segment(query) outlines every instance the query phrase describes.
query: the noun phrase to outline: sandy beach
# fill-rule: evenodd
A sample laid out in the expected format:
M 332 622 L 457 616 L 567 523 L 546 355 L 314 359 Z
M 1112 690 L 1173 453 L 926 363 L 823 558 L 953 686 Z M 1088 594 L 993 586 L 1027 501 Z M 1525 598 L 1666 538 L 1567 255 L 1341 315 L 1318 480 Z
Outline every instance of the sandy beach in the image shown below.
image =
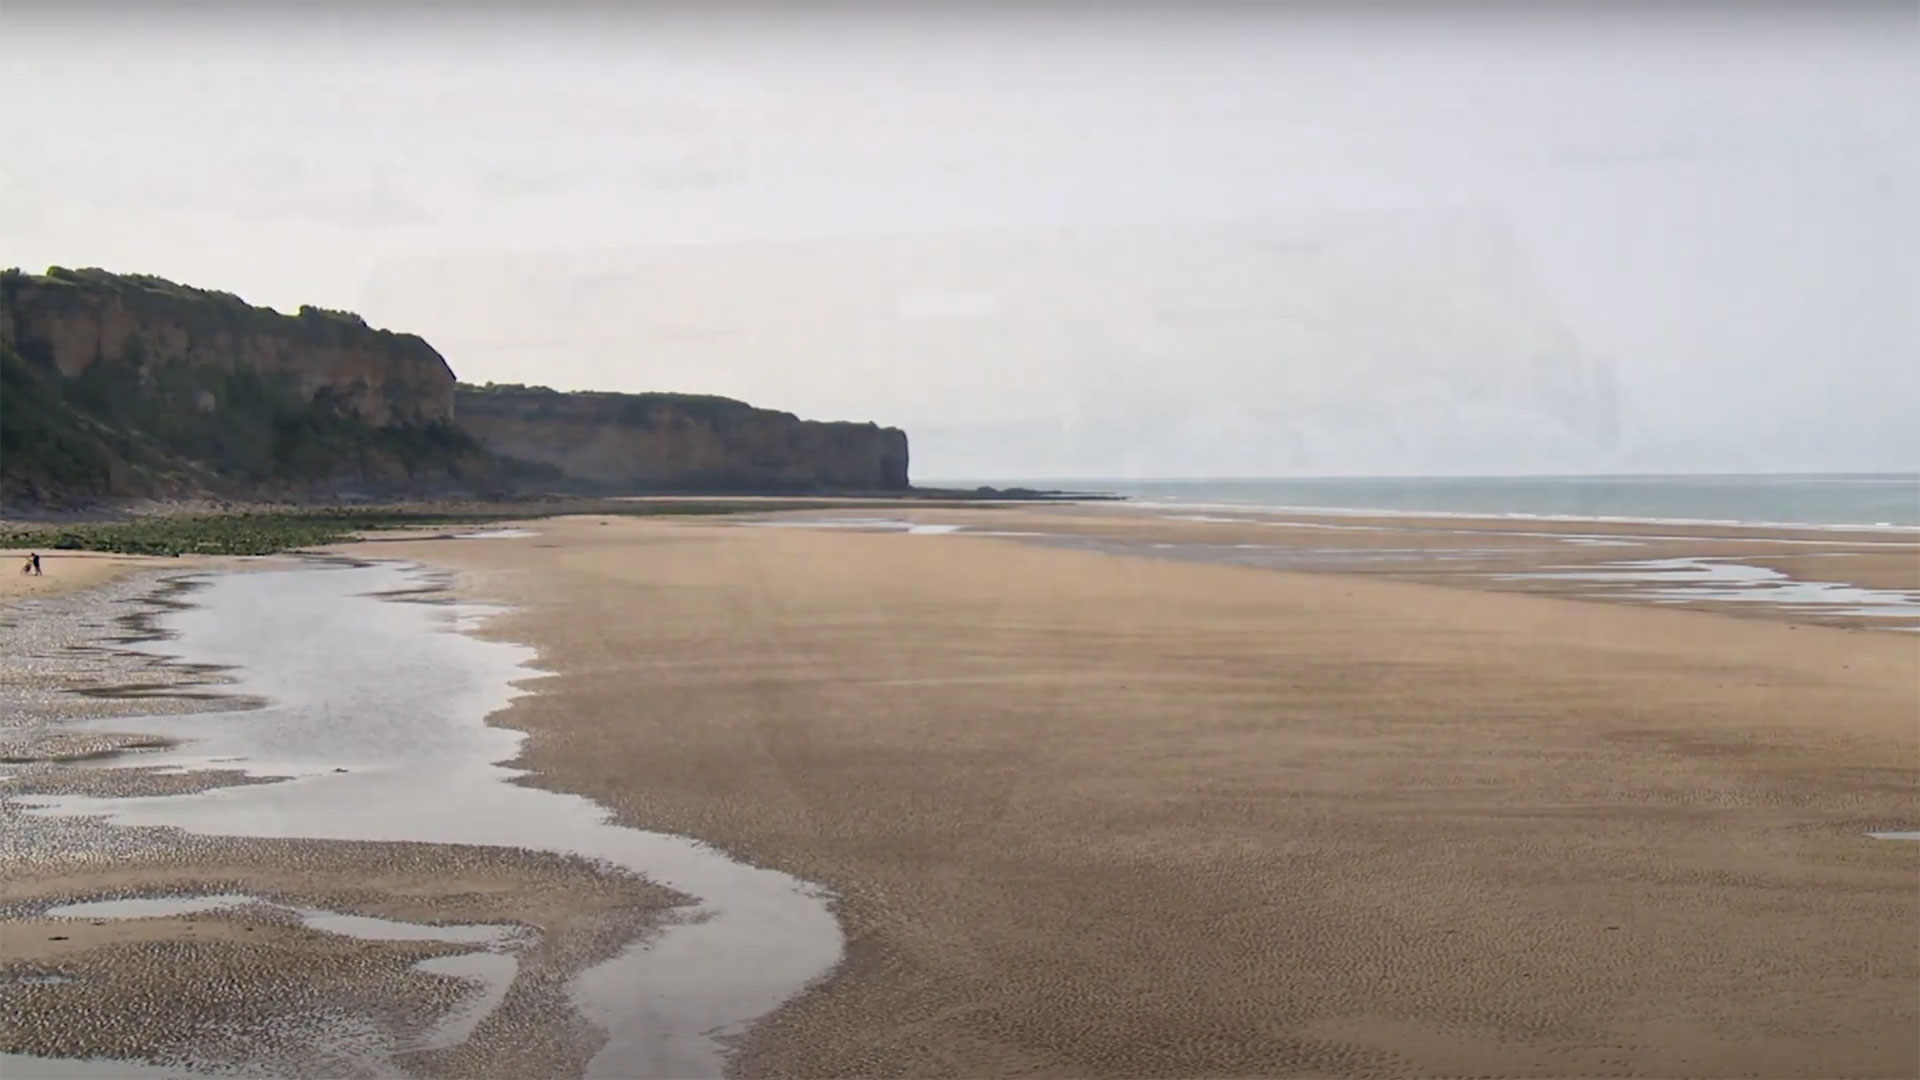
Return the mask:
M 1596 602 L 1584 582 L 1500 574 L 1621 559 L 1728 558 L 1879 590 L 1913 588 L 1914 552 L 1867 537 L 1773 535 L 1589 525 L 1460 532 L 1460 523 L 1348 520 L 1288 526 L 1061 508 L 901 510 L 895 516 L 974 531 L 748 527 L 735 520 L 572 517 L 522 525 L 532 536 L 351 545 L 341 553 L 454 568 L 461 593 L 512 605 L 477 632 L 537 648 L 541 673 L 491 723 L 527 731 L 528 784 L 588 796 L 631 827 L 687 836 L 831 890 L 846 946 L 838 969 L 738 1037 L 728 1071 L 737 1076 L 1909 1076 L 1920 1073 L 1920 845 L 1865 834 L 1920 828 L 1920 641 L 1878 617 L 1733 602 Z M 626 879 L 584 878 L 577 905 L 561 883 L 585 870 L 503 854 L 472 864 L 487 889 L 449 884 L 428 855 L 388 915 L 592 927 L 621 904 L 651 919 L 675 898 Z M 192 876 L 195 889 L 294 896 L 375 915 L 375 888 L 345 886 L 372 848 L 342 844 L 323 857 L 246 847 Z M 7 865 L 5 902 L 26 918 L 37 901 L 172 886 L 183 873 L 169 856 L 114 869 L 18 855 Z M 37 941 L 42 921 L 5 925 L 4 971 L 95 964 L 150 940 Z M 494 1059 L 498 1039 L 429 1062 L 435 1075 L 578 1074 L 579 1040 Z M 3 1050 L 71 1055 L 72 1048 L 9 1024 Z M 1227 553 L 1277 548 L 1294 569 L 1231 564 Z M 511 1031 L 562 1022 L 549 1003 L 529 1002 Z M 125 1032 L 96 1040 L 116 1054 L 142 1056 Z M 225 950 L 237 916 L 200 916 L 215 925 Z M 578 957 L 608 946 L 583 928 Z
M 1920 648 L 1900 635 L 1330 575 L 1302 575 L 1045 549 L 1015 540 L 583 519 L 542 524 L 539 537 L 493 545 L 422 544 L 420 558 L 468 568 L 473 587 L 521 606 L 488 632 L 536 642 L 557 674 L 498 719 L 531 730 L 534 769 L 649 826 L 697 836 L 837 890 L 851 951 L 839 976 L 757 1028 L 737 1063 L 742 1075 L 1906 1075 L 1916 1070 L 1920 848 L 1861 835 L 1914 821 Z
M 20 572 L 28 550 L 0 548 L 0 605 L 32 597 L 56 595 L 68 591 L 101 585 L 133 572 L 144 570 L 201 568 L 212 564 L 212 560 L 196 557 L 180 558 L 79 551 L 39 551 L 43 573 L 35 575 Z
M 0 4 L 0 734 L 0 1080 L 1920 1080 L 1920 93 L 1920 4 L 1129 3 Z

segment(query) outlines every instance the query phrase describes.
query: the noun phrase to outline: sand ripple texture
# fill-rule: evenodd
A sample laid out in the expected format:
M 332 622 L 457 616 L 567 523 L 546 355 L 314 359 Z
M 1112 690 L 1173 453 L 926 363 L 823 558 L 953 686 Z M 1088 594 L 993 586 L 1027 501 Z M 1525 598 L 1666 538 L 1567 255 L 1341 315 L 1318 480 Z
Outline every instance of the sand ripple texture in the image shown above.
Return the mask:
M 165 640 L 164 616 L 185 610 L 202 578 L 146 575 L 89 592 L 37 598 L 0 609 L 0 653 L 21 660 L 6 671 L 0 743 L 0 1036 L 0 1076 L 146 1074 L 385 1076 L 582 1075 L 606 1045 L 606 1026 L 582 1014 L 576 991 L 582 974 L 647 945 L 685 912 L 690 899 L 598 859 L 491 846 L 217 835 L 34 810 L 49 799 L 92 798 L 110 805 L 273 787 L 285 772 L 319 771 L 345 780 L 356 765 L 276 770 L 245 754 L 181 755 L 195 740 L 149 734 L 163 716 L 192 716 L 213 724 L 247 724 L 266 695 L 238 693 L 233 669 L 147 652 Z M 194 897 L 238 897 L 239 902 L 196 906 Z M 443 941 L 450 929 L 482 935 Z
M 1908 636 L 1340 574 L 1293 575 L 1234 566 L 1107 555 L 962 533 L 581 520 L 542 524 L 544 548 L 438 544 L 420 556 L 470 567 L 517 606 L 495 632 L 539 642 L 556 676 L 508 714 L 534 733 L 532 761 L 634 819 L 702 836 L 836 890 L 848 932 L 842 971 L 748 1032 L 740 1076 L 1907 1076 L 1920 1070 L 1919 846 L 1866 834 L 1914 827 L 1920 658 Z

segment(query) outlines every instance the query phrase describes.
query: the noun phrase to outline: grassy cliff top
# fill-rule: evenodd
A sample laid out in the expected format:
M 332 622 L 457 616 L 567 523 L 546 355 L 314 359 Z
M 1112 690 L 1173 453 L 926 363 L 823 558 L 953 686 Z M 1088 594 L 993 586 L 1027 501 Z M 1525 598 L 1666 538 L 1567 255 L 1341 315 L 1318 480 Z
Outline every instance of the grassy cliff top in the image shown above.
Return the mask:
M 542 406 L 556 406 L 565 400 L 603 402 L 607 415 L 619 422 L 645 425 L 652 410 L 657 407 L 671 407 L 690 417 L 717 425 L 753 417 L 779 418 L 798 423 L 815 423 L 840 427 L 879 428 L 876 423 L 845 421 L 803 421 L 793 413 L 752 406 L 745 402 L 721 396 L 675 392 L 559 391 L 545 386 L 490 382 L 483 384 L 458 383 L 455 391 L 463 397 L 509 401 L 526 405 L 536 416 L 545 411 Z
M 490 382 L 482 385 L 457 384 L 456 392 L 464 396 L 513 401 L 527 406 L 536 413 L 565 401 L 588 401 L 601 404 L 617 421 L 644 425 L 655 408 L 670 407 L 699 420 L 718 425 L 758 415 L 798 420 L 792 414 L 757 408 L 747 403 L 722 396 L 670 392 L 560 391 L 542 386 Z
M 272 308 L 252 305 L 233 293 L 187 286 L 155 275 L 116 273 L 95 267 L 72 269 L 53 265 L 44 274 L 32 274 L 15 267 L 0 272 L 0 299 L 11 306 L 29 289 L 37 303 L 60 305 L 65 299 L 79 304 L 107 295 L 117 296 L 138 312 L 157 314 L 164 311 L 183 321 L 315 339 L 339 341 L 363 335 L 404 347 L 430 347 L 417 335 L 374 329 L 355 313 L 303 304 L 293 316 Z
M 743 409 L 755 409 L 750 404 L 723 396 L 674 392 L 562 391 L 539 385 L 488 382 L 484 384 L 461 383 L 456 386 L 459 392 L 473 395 L 509 397 L 513 396 L 598 398 L 613 399 L 642 399 L 662 403 L 697 405 Z

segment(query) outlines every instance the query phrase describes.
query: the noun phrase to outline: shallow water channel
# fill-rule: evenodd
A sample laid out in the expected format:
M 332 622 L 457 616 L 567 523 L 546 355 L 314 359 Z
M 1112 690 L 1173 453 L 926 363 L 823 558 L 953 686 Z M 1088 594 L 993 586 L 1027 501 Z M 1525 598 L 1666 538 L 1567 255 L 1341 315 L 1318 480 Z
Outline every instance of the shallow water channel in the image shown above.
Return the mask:
M 841 956 L 842 935 L 824 891 L 785 874 L 744 864 L 692 839 L 612 825 L 607 810 L 584 798 L 513 783 L 524 772 L 503 765 L 517 756 L 525 734 L 484 722 L 521 692 L 513 684 L 538 674 L 532 648 L 474 637 L 468 632 L 499 609 L 434 599 L 444 580 L 418 567 L 391 563 L 353 565 L 317 562 L 299 569 L 208 575 L 188 605 L 159 615 L 162 640 L 140 646 L 142 652 L 231 668 L 234 693 L 266 700 L 260 710 L 77 721 L 76 730 L 135 731 L 179 742 L 172 750 L 140 755 L 139 765 L 231 769 L 282 780 L 184 794 L 119 798 L 35 795 L 18 798 L 36 814 L 99 814 L 116 825 L 173 827 L 202 835 L 482 845 L 553 852 L 601 860 L 698 899 L 698 906 L 576 977 L 570 992 L 577 1010 L 608 1033 L 587 1074 L 603 1078 L 720 1076 L 723 1041 L 830 971 Z M 317 911 L 300 911 L 310 927 L 341 933 L 463 933 L 501 953 L 495 927 L 415 927 Z M 497 1003 L 512 975 L 504 962 L 444 963 L 445 973 L 474 979 L 481 1001 Z M 74 909 L 99 918 L 152 914 L 134 900 L 130 906 Z M 184 901 L 217 907 L 257 902 L 225 896 Z M 453 1033 L 471 1032 L 485 1011 L 460 1016 Z

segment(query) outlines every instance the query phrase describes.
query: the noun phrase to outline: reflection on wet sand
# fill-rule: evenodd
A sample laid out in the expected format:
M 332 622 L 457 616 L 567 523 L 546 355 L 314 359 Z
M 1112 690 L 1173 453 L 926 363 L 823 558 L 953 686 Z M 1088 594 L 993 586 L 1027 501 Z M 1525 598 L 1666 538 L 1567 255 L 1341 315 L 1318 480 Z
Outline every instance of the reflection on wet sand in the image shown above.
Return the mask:
M 91 815 L 117 826 L 178 829 L 199 835 L 456 844 L 555 852 L 603 861 L 695 898 L 699 906 L 652 938 L 636 940 L 573 981 L 575 1005 L 608 1035 L 587 1071 L 598 1076 L 718 1076 L 723 1039 L 830 970 L 839 957 L 840 934 L 823 893 L 784 875 L 749 867 L 688 839 L 611 826 L 603 809 L 586 800 L 514 783 L 523 773 L 500 764 L 517 756 L 522 733 L 486 725 L 485 718 L 518 693 L 513 684 L 534 674 L 531 649 L 467 635 L 492 609 L 448 602 L 434 593 L 444 582 L 418 569 L 391 565 L 320 565 L 206 578 L 193 606 L 171 610 L 158 618 L 170 640 L 143 645 L 149 651 L 227 670 L 237 692 L 268 702 L 256 711 L 74 721 L 72 731 L 101 733 L 133 727 L 173 748 L 144 755 L 141 763 L 194 770 L 217 765 L 277 781 L 161 795 L 37 794 L 14 797 L 33 816 Z M 418 970 L 470 979 L 456 959 L 438 959 Z M 347 926 L 344 915 L 314 916 L 306 924 L 319 929 Z M 461 1022 L 469 1032 L 485 1013 Z
M 1813 558 L 1834 559 L 1866 555 L 1920 558 L 1920 537 L 1893 530 L 1833 529 L 1822 535 L 1780 535 L 1752 527 L 1681 534 L 1646 528 L 1649 523 L 1619 523 L 1620 533 L 1582 532 L 1574 521 L 1553 529 L 1509 522 L 1476 523 L 1468 518 L 1423 521 L 1409 517 L 1376 521 L 1278 518 L 1250 513 L 1133 513 L 1107 508 L 1103 515 L 1028 514 L 1019 528 L 1005 528 L 985 514 L 952 521 L 937 513 L 861 518 L 803 514 L 739 522 L 743 526 L 997 537 L 1113 555 L 1135 555 L 1292 571 L 1377 572 L 1424 580 L 1438 573 L 1474 576 L 1487 586 L 1553 586 L 1589 598 L 1669 605 L 1736 605 L 1757 611 L 1843 622 L 1854 620 L 1882 629 L 1920 630 L 1920 589 L 1874 587 L 1802 576 L 1801 565 Z M 1697 550 L 1705 553 L 1628 560 L 1568 562 L 1572 558 L 1601 559 L 1620 548 Z M 1770 553 L 1794 573 L 1743 559 L 1765 559 Z M 1348 541 L 1303 542 L 1300 538 L 1315 535 Z M 1287 538 L 1248 539 L 1270 529 Z M 1744 556 L 1718 554 L 1722 549 L 1755 552 Z M 1156 521 L 1169 523 L 1174 532 L 1153 528 Z
M 1822 613 L 1869 618 L 1913 619 L 1920 616 L 1920 591 L 1864 588 L 1839 582 L 1794 580 L 1778 570 L 1722 558 L 1682 557 L 1618 562 L 1594 567 L 1564 567 L 1498 576 L 1499 580 L 1576 582 L 1592 586 L 1599 594 L 1617 591 L 1631 598 L 1663 602 L 1757 603 L 1787 608 L 1814 609 Z

